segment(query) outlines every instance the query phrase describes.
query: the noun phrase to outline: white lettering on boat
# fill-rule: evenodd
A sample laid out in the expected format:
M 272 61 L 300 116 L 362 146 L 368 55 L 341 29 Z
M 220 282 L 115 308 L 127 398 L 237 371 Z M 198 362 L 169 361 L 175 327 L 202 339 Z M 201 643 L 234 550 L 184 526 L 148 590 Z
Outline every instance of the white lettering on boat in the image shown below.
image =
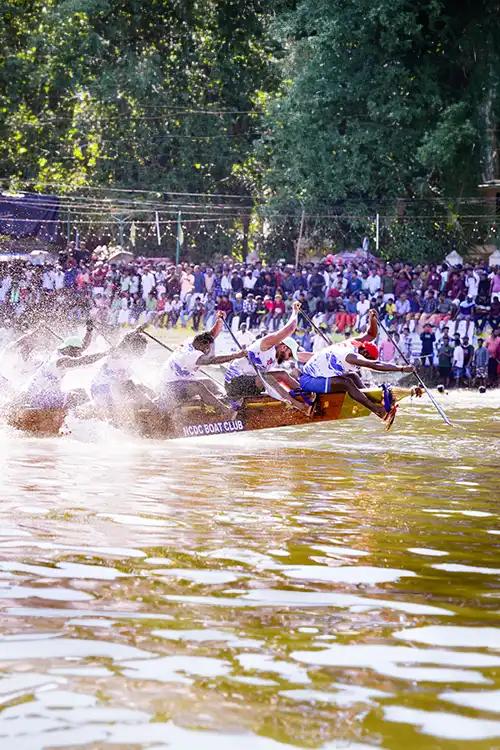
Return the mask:
M 215 434 L 231 433 L 244 430 L 244 426 L 242 420 L 229 420 L 231 421 L 218 422 L 184 426 L 183 429 L 184 436 L 188 437 Z

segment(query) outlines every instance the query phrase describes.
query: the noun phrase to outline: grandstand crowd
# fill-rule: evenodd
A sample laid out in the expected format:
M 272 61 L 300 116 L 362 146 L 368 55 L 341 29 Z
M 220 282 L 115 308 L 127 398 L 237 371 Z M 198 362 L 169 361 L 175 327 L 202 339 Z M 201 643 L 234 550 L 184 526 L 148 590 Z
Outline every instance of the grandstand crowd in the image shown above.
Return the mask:
M 344 259 L 340 256 L 328 256 L 321 262 L 304 263 L 296 269 L 287 263 L 240 262 L 227 257 L 217 264 L 195 264 L 187 262 L 176 265 L 163 259 L 137 259 L 119 262 L 100 260 L 71 245 L 56 260 L 36 265 L 24 259 L 0 262 L 0 332 L 5 340 L 14 329 L 26 329 L 42 317 L 80 322 L 90 318 L 101 325 L 127 327 L 147 322 L 158 328 L 185 327 L 196 331 L 210 327 L 218 310 L 223 310 L 234 331 L 240 333 L 246 343 L 266 331 L 276 330 L 289 315 L 294 300 L 300 301 L 303 312 L 297 337 L 304 350 L 313 350 L 325 345 L 321 335 L 307 322 L 309 317 L 322 332 L 337 338 L 355 335 L 366 327 L 368 311 L 373 307 L 392 336 L 383 335 L 379 343 L 381 360 L 398 362 L 401 358 L 398 348 L 414 363 L 428 369 L 446 385 L 497 385 L 500 368 L 500 267 L 491 268 L 484 262 L 452 267 L 446 263 L 418 265 L 385 262 L 372 258 Z

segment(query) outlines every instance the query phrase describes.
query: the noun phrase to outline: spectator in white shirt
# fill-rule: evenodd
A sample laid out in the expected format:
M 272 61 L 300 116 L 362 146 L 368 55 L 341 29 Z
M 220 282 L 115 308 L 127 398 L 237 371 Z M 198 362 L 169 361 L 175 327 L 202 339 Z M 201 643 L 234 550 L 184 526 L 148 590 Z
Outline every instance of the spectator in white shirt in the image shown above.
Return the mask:
M 366 297 L 364 293 L 360 293 L 360 298 L 356 305 L 358 317 L 356 328 L 360 331 L 364 328 L 367 322 L 367 314 L 370 307 L 370 302 Z
M 251 271 L 250 271 L 245 274 L 243 281 L 243 287 L 246 293 L 252 292 L 255 286 L 257 279 L 258 278 L 254 277 Z
M 367 280 L 366 281 L 366 287 L 371 297 L 375 296 L 381 288 L 381 279 L 376 270 L 377 269 L 371 269 Z
M 54 287 L 56 291 L 62 290 L 64 287 L 64 273 L 59 266 L 53 273 Z
M 142 289 L 142 296 L 145 301 L 147 300 L 151 291 L 156 283 L 156 279 L 154 274 L 151 269 L 146 269 L 141 277 Z
M 477 273 L 471 269 L 466 271 L 465 284 L 467 291 L 467 296 L 472 298 L 474 301 L 476 298 L 478 293 L 479 283 L 480 279 Z
M 50 268 L 46 268 L 42 276 L 42 289 L 45 291 L 53 291 L 55 284 L 53 273 Z

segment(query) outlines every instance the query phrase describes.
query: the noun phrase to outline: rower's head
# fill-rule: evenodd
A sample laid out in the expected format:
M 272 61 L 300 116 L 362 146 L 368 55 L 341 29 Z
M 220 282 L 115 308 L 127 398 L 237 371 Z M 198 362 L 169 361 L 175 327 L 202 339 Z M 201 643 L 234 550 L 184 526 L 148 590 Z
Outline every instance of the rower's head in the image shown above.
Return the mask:
M 214 342 L 214 338 L 212 334 L 207 332 L 199 334 L 193 339 L 193 347 L 201 352 L 207 356 L 210 352 Z
M 291 337 L 286 337 L 283 341 L 276 345 L 276 359 L 278 364 L 280 364 L 293 358 L 293 359 L 297 360 L 298 348 L 298 343 Z
M 58 347 L 58 351 L 64 356 L 72 357 L 76 357 L 80 355 L 83 343 L 82 339 L 78 336 L 70 336 L 63 340 Z
M 366 341 L 358 341 L 354 340 L 353 344 L 358 350 L 359 354 L 366 359 L 371 360 L 377 360 L 379 356 L 379 352 L 378 348 L 374 343 Z

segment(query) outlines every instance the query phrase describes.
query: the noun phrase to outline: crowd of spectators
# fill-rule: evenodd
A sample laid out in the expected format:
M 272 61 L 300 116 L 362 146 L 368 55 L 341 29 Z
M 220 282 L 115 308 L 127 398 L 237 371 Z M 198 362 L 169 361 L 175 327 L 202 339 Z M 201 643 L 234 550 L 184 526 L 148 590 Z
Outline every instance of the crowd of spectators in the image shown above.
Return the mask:
M 294 300 L 300 300 L 305 315 L 301 315 L 298 336 L 304 349 L 318 348 L 325 344 L 309 325 L 306 315 L 319 327 L 336 338 L 354 335 L 366 328 L 368 309 L 375 308 L 392 338 L 382 337 L 380 343 L 381 359 L 398 361 L 400 356 L 391 339 L 395 341 L 410 360 L 437 375 L 446 386 L 479 383 L 493 385 L 498 381 L 500 362 L 500 267 L 490 268 L 483 262 L 450 268 L 446 263 L 415 265 L 360 258 L 349 260 L 329 256 L 320 263 L 305 263 L 297 269 L 283 262 L 268 264 L 261 262 L 243 263 L 227 258 L 216 264 L 171 263 L 165 260 L 145 259 L 113 263 L 93 258 L 83 250 L 70 247 L 56 260 L 37 265 L 24 261 L 0 262 L 0 324 L 4 327 L 25 327 L 36 322 L 36 318 L 49 316 L 79 322 L 90 316 L 101 325 L 127 327 L 146 321 L 159 328 L 188 327 L 196 331 L 211 325 L 217 310 L 223 310 L 234 330 L 254 336 L 277 329 L 287 317 Z

